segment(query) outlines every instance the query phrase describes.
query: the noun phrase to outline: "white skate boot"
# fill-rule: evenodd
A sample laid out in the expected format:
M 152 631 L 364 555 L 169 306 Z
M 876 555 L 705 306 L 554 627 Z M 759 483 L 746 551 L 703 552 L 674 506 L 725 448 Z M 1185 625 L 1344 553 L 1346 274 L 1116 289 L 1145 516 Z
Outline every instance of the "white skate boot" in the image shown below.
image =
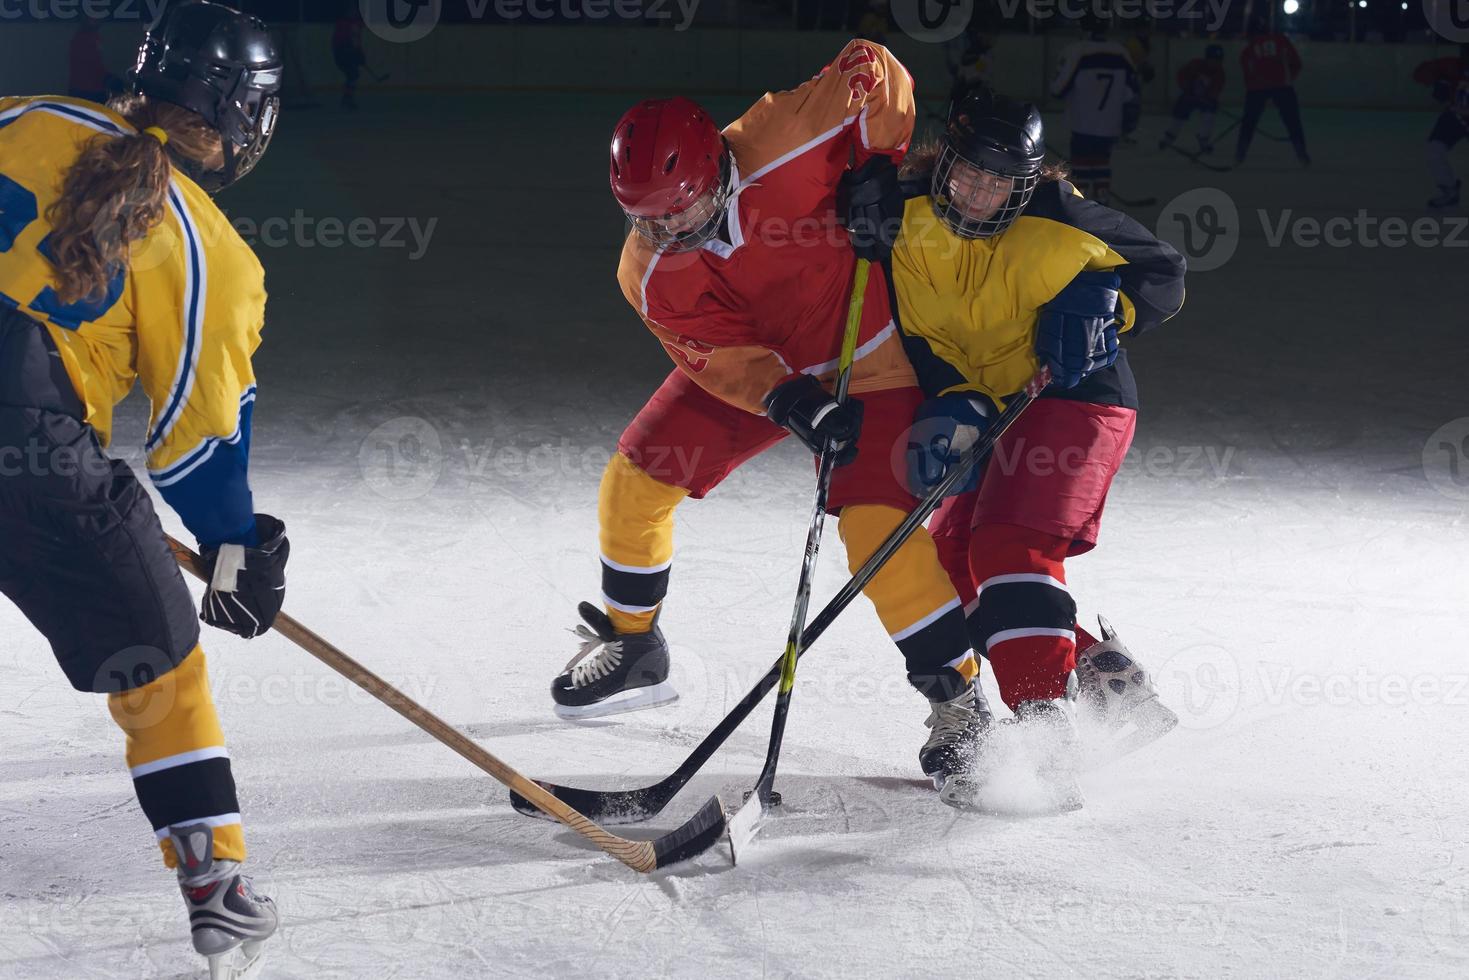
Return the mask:
M 169 828 L 179 862 L 179 883 L 189 913 L 193 944 L 197 952 L 208 959 L 211 980 L 255 980 L 263 965 L 263 944 L 278 928 L 278 917 L 272 900 L 254 892 L 250 879 L 240 874 L 239 862 L 213 860 L 213 833 L 207 825 L 198 824 Z
M 1162 703 L 1147 671 L 1129 652 L 1107 620 L 1098 616 L 1101 640 L 1078 654 L 1076 672 L 1079 684 L 1078 715 L 1092 764 L 1100 765 L 1136 751 L 1159 738 L 1177 725 L 1178 715 Z

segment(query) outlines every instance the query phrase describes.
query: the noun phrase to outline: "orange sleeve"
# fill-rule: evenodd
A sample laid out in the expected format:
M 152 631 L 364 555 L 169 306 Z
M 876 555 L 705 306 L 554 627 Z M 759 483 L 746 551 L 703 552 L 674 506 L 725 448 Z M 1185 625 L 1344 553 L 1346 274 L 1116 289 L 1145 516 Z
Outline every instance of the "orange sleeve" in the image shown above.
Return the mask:
M 794 375 L 775 350 L 737 340 L 748 329 L 733 317 L 712 309 L 700 309 L 687 316 L 648 310 L 642 286 L 654 253 L 630 235 L 624 249 L 617 277 L 627 299 L 679 369 L 701 387 L 723 401 L 754 414 L 764 415 L 763 398 L 777 385 Z
M 912 138 L 915 116 L 913 80 L 904 66 L 883 46 L 866 40 L 852 40 L 821 73 L 795 89 L 768 94 L 725 130 L 726 137 L 739 145 L 752 173 L 811 142 L 843 129 L 855 153 L 857 166 L 878 152 L 900 159 Z

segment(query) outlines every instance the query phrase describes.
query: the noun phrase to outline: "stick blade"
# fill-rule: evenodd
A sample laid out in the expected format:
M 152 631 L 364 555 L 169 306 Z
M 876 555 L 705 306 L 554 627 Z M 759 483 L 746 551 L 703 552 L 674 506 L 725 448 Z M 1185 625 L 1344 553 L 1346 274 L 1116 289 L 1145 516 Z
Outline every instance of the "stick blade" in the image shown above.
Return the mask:
M 738 865 L 741 856 L 745 854 L 763 824 L 766 813 L 766 808 L 759 792 L 755 792 L 750 794 L 743 804 L 728 821 L 728 833 L 732 863 Z
M 726 813 L 718 795 L 710 798 L 690 820 L 670 833 L 653 841 L 657 868 L 662 868 L 694 857 L 710 849 L 724 836 L 727 828 Z
M 659 814 L 676 793 L 678 787 L 671 787 L 667 781 L 638 789 L 602 791 L 581 789 L 538 780 L 537 784 L 557 798 L 595 822 L 606 825 L 632 824 L 646 821 Z M 510 802 L 515 811 L 527 816 L 550 820 L 556 819 L 544 813 L 521 794 L 510 790 Z

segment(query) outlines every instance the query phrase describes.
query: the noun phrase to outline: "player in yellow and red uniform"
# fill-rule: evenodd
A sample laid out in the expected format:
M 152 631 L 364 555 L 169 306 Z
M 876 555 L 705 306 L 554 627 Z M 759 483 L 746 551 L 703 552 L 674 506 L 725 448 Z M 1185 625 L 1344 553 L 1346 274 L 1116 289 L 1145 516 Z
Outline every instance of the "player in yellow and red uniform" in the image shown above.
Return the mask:
M 0 474 L 0 588 L 48 639 L 65 674 L 78 690 L 108 694 L 111 715 L 127 735 L 126 754 L 136 792 L 170 867 L 177 867 L 198 951 L 218 965 L 249 958 L 276 927 L 276 912 L 238 870 L 247 853 L 230 760 L 210 692 L 197 616 L 148 495 L 125 463 L 107 458 L 114 406 L 140 383 L 152 407 L 146 442 L 148 474 L 195 537 L 212 572 L 201 618 L 247 638 L 268 630 L 283 601 L 287 545 L 282 522 L 254 511 L 247 470 L 255 386 L 251 362 L 265 314 L 264 270 L 208 194 L 246 175 L 265 151 L 274 128 L 283 65 L 264 23 L 218 4 L 177 2 L 149 32 L 138 59 L 133 92 L 107 105 L 55 97 L 0 99 Z
M 670 584 L 674 511 L 685 498 L 703 498 L 740 464 L 793 432 L 816 452 L 827 437 L 842 442 L 844 462 L 834 473 L 829 503 L 854 566 L 864 561 L 916 503 L 890 459 L 922 397 L 892 322 L 885 279 L 876 266 L 866 289 L 850 390 L 854 404 L 838 405 L 830 393 L 855 271 L 854 249 L 836 219 L 837 187 L 852 165 L 898 161 L 908 147 L 915 115 L 910 75 L 885 48 L 854 40 L 819 75 L 794 90 L 768 94 L 721 132 L 702 108 L 684 98 L 639 103 L 617 124 L 612 145 L 612 190 L 634 226 L 624 245 L 618 276 L 625 296 L 674 361 L 675 368 L 624 433 L 602 479 L 600 509 L 604 612 L 583 602 L 584 652 L 552 683 L 559 714 L 582 716 L 670 701 L 668 647 L 655 621 Z M 910 681 L 936 704 L 970 689 L 976 669 L 958 601 L 926 532 L 918 532 L 866 589 L 884 625 L 903 653 Z
M 1001 437 L 981 476 L 944 503 L 929 526 L 969 616 L 971 644 L 991 663 L 1001 694 L 1029 740 L 1039 743 L 1038 764 L 1064 808 L 1081 805 L 1073 776 L 1081 755 L 1070 717 L 1078 686 L 1102 750 L 1119 750 L 1155 738 L 1177 721 L 1105 622 L 1098 638 L 1079 625 L 1064 562 L 1095 547 L 1108 490 L 1132 440 L 1138 403 L 1135 380 L 1117 336 L 1145 333 L 1175 314 L 1182 305 L 1184 264 L 1177 252 L 1126 216 L 1083 197 L 1055 171 L 1044 168 L 1045 139 L 1037 108 L 981 89 L 954 103 L 943 143 L 909 157 L 901 229 L 891 256 L 897 318 L 926 400 L 918 410 L 910 443 L 910 486 L 925 493 L 992 423 L 999 408 L 1046 365 L 1054 380 Z M 984 764 L 942 787 L 944 801 L 963 807 L 983 800 Z M 985 725 L 956 710 L 946 712 L 965 739 L 986 743 Z

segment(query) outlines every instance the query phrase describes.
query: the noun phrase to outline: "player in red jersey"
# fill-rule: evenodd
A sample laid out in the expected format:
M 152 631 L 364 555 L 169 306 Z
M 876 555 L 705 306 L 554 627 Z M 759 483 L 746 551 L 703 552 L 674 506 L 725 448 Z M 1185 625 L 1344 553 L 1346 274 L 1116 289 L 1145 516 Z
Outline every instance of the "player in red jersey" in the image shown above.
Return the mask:
M 1302 61 L 1296 48 L 1285 34 L 1271 31 L 1264 20 L 1256 18 L 1250 28 L 1246 45 L 1240 57 L 1246 89 L 1246 97 L 1236 150 L 1236 165 L 1243 162 L 1267 102 L 1274 101 L 1299 160 L 1305 167 L 1310 165 L 1301 119 L 1298 99 L 1293 86 L 1302 69 Z
M 1190 60 L 1177 72 L 1176 79 L 1180 89 L 1180 94 L 1174 106 L 1171 119 L 1159 143 L 1160 150 L 1173 145 L 1179 131 L 1196 109 L 1200 114 L 1197 131 L 1198 154 L 1207 155 L 1213 152 L 1212 134 L 1220 97 L 1225 81 L 1222 45 L 1212 44 L 1206 48 L 1205 57 Z
M 815 452 L 829 437 L 844 447 L 828 500 L 854 567 L 864 561 L 917 503 L 906 485 L 901 449 L 922 396 L 892 320 L 884 274 L 875 262 L 864 296 L 848 405 L 838 404 L 830 393 L 854 277 L 854 247 L 836 217 L 839 184 L 853 167 L 867 173 L 888 159 L 894 233 L 902 205 L 894 167 L 908 147 L 914 120 L 913 84 L 906 70 L 883 46 L 853 40 L 821 74 L 795 89 L 766 95 L 721 132 L 704 109 L 684 98 L 640 102 L 617 123 L 612 144 L 611 188 L 632 225 L 617 274 L 624 293 L 676 366 L 624 433 L 602 479 L 600 503 L 603 610 L 582 602 L 584 649 L 551 686 L 559 715 L 581 717 L 661 704 L 676 697 L 668 683 L 670 650 L 656 621 L 670 581 L 674 510 L 687 497 L 703 497 L 742 463 L 792 433 Z M 986 714 L 959 599 L 925 530 L 919 529 L 865 590 L 906 661 L 908 679 L 933 705 L 930 742 L 956 736 L 945 719 L 962 708 L 970 720 Z M 926 745 L 921 759 L 927 771 L 939 746 Z
M 1429 208 L 1444 208 L 1456 206 L 1460 200 L 1461 182 L 1456 176 L 1449 158 L 1451 148 L 1469 133 L 1469 43 L 1460 44 L 1459 56 L 1424 61 L 1414 72 L 1414 81 L 1430 88 L 1434 100 L 1443 108 L 1428 138 L 1428 157 L 1430 174 L 1437 187 L 1437 193 L 1428 203 Z

